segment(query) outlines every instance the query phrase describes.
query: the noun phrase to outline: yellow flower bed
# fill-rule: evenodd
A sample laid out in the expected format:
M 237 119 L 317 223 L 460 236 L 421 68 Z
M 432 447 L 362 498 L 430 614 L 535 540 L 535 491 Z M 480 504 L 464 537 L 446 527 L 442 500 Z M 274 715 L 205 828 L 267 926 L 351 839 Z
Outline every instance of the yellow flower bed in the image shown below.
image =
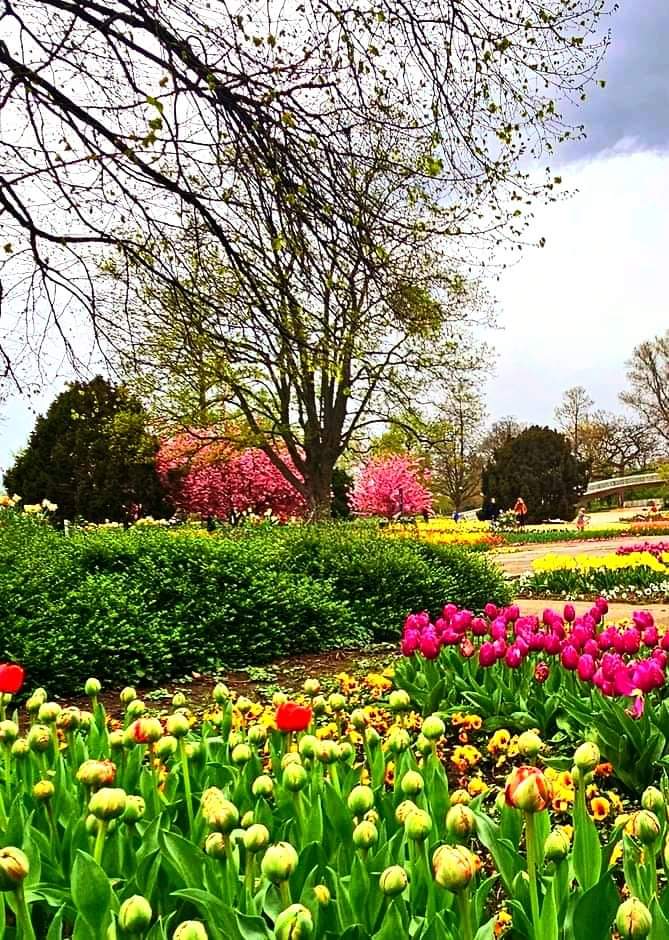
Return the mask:
M 595 569 L 620 570 L 643 566 L 659 572 L 669 571 L 669 567 L 649 552 L 637 552 L 626 555 L 607 554 L 603 555 L 564 555 L 550 554 L 534 561 L 532 567 L 535 572 L 546 572 L 564 570 L 572 570 L 580 572 L 585 572 Z

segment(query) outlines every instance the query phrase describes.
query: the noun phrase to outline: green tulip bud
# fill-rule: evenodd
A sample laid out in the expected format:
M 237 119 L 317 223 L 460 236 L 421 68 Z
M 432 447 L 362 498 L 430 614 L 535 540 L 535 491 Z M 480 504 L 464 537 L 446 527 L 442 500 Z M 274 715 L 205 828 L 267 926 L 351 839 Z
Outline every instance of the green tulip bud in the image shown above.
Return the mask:
M 44 702 L 39 708 L 37 717 L 39 722 L 48 725 L 55 723 L 61 711 L 61 706 L 54 702 Z
M 82 732 L 87 733 L 90 729 L 92 725 L 94 718 L 92 712 L 84 709 L 80 709 L 79 712 L 79 727 Z
M 363 710 L 359 708 L 352 710 L 349 720 L 352 728 L 359 732 L 364 732 L 368 724 L 366 716 Z
M 340 693 L 332 693 L 328 699 L 328 703 L 332 711 L 336 713 L 342 711 L 346 708 L 346 697 Z
M 381 739 L 379 734 L 374 727 L 368 726 L 365 730 L 365 740 L 368 746 L 373 750 L 380 745 Z
M 47 701 L 48 697 L 46 690 L 42 687 L 38 687 L 32 694 L 26 703 L 26 707 L 30 712 L 37 711 L 42 704 Z M 30 703 L 30 708 L 27 707 Z
M 432 828 L 432 820 L 429 814 L 421 809 L 416 809 L 409 813 L 406 819 L 404 826 L 407 837 L 413 841 L 422 841 L 428 836 Z
M 190 729 L 190 723 L 187 716 L 180 712 L 175 712 L 166 719 L 166 729 L 168 734 L 178 739 L 186 736 Z
M 304 682 L 303 687 L 304 691 L 307 696 L 312 697 L 316 696 L 321 690 L 321 686 L 320 682 L 316 679 L 312 678 L 307 678 Z
M 351 764 L 355 757 L 355 750 L 349 741 L 344 740 L 339 743 L 339 761 L 345 764 Z
M 374 793 L 371 787 L 363 785 L 357 785 L 351 791 L 348 796 L 347 801 L 348 808 L 354 816 L 364 816 L 375 804 Z
M 87 814 L 85 821 L 85 826 L 86 830 L 89 835 L 93 836 L 97 835 L 100 824 L 99 820 L 91 814 Z
M 286 693 L 280 692 L 275 692 L 272 697 L 272 705 L 276 708 L 288 701 L 288 697 Z
M 314 926 L 311 912 L 305 907 L 299 903 L 290 905 L 278 915 L 274 927 L 274 933 L 276 940 L 308 940 L 313 936 Z
M 127 794 L 122 788 L 103 787 L 92 794 L 88 806 L 89 812 L 99 820 L 109 820 L 122 816 L 125 811 L 127 802 Z
M 206 839 L 204 849 L 206 854 L 213 858 L 221 860 L 226 858 L 227 852 L 227 836 L 220 832 L 216 831 L 209 834 Z
M 41 780 L 34 785 L 32 791 L 34 799 L 39 802 L 46 802 L 52 798 L 55 792 L 54 784 L 48 780 Z
M 163 736 L 157 741 L 155 742 L 154 749 L 156 755 L 163 763 L 176 754 L 178 747 L 178 739 L 174 736 L 169 734 Z
M 184 693 L 178 690 L 173 696 L 172 701 L 172 705 L 175 709 L 185 707 L 187 704 L 187 699 Z
M 419 734 L 416 740 L 415 745 L 417 750 L 421 756 L 425 757 L 432 753 L 433 749 L 433 745 L 431 741 L 422 734 Z
M 149 926 L 152 918 L 152 909 L 150 904 L 147 899 L 140 895 L 133 895 L 122 903 L 118 915 L 118 923 L 122 930 L 130 934 L 140 934 L 146 930 Z
M 143 817 L 145 813 L 145 801 L 141 796 L 132 794 L 127 796 L 126 807 L 122 817 L 122 821 L 129 825 L 133 825 Z
M 311 705 L 314 716 L 320 716 L 326 713 L 327 709 L 327 702 L 324 696 L 318 695 L 312 699 Z
M 461 788 L 453 791 L 450 798 L 451 805 L 468 805 L 471 801 L 471 796 L 467 790 Z M 505 796 L 502 792 L 502 798 Z
M 206 758 L 206 749 L 203 743 L 199 741 L 194 741 L 186 743 L 185 748 L 186 756 L 190 762 L 202 765 Z
M 255 854 L 266 849 L 269 843 L 270 835 L 269 830 L 263 824 L 253 823 L 244 831 L 243 841 L 245 849 L 250 853 Z
M 409 734 L 407 730 L 402 728 L 403 729 L 398 729 L 392 733 L 388 740 L 388 748 L 393 754 L 398 754 L 408 749 L 411 742 Z
M 641 804 L 643 809 L 655 813 L 658 817 L 663 818 L 666 814 L 666 804 L 662 792 L 656 787 L 651 786 L 645 789 L 641 798 Z
M 372 821 L 364 820 L 353 829 L 352 838 L 354 848 L 366 850 L 377 843 L 379 837 L 378 830 Z
M 429 741 L 433 742 L 439 739 L 445 734 L 446 728 L 444 721 L 436 714 L 432 714 L 424 719 L 422 726 L 422 733 Z
M 298 792 L 306 785 L 308 778 L 307 772 L 301 764 L 294 763 L 287 766 L 283 772 L 282 781 L 283 786 L 288 790 L 292 792 Z
M 89 697 L 93 698 L 99 695 L 102 687 L 100 682 L 97 678 L 91 677 L 86 682 L 84 688 L 85 694 Z
M 285 754 L 284 754 L 281 760 L 281 768 L 283 771 L 287 767 L 292 764 L 296 764 L 301 765 L 302 761 L 298 752 L 291 751 Z
M 468 838 L 475 830 L 476 826 L 476 820 L 474 814 L 467 804 L 454 804 L 449 809 L 446 815 L 446 829 L 450 837 L 460 840 Z
M 412 800 L 408 799 L 399 803 L 395 811 L 395 815 L 396 821 L 403 826 L 409 814 L 411 812 L 418 808 Z
M 331 900 L 331 893 L 327 886 L 323 884 L 314 885 L 314 894 L 318 904 L 323 907 L 327 906 Z
M 203 924 L 199 921 L 190 920 L 183 922 L 177 926 L 173 934 L 173 940 L 209 940 L 208 934 Z
M 141 717 L 146 711 L 146 707 L 143 701 L 138 699 L 134 699 L 126 706 L 126 714 L 129 720 L 133 720 Z
M 631 835 L 643 845 L 652 845 L 660 837 L 661 831 L 661 825 L 659 820 L 655 814 L 647 810 L 641 810 L 633 814 L 631 822 Z
M 601 758 L 600 751 L 596 744 L 589 742 L 585 742 L 577 748 L 574 754 L 574 764 L 579 771 L 583 774 L 587 774 L 593 771 L 600 762 Z
M 263 797 L 267 799 L 271 797 L 273 793 L 274 785 L 273 781 L 271 777 L 263 774 L 259 776 L 254 780 L 251 788 L 253 796 L 257 798 Z
M 518 737 L 517 744 L 519 754 L 524 757 L 531 759 L 535 758 L 539 754 L 543 747 L 543 743 L 539 735 L 531 731 L 525 731 Z
M 202 817 L 210 828 L 225 834 L 228 834 L 239 825 L 239 812 L 235 804 L 225 798 L 221 790 L 215 787 L 210 787 L 202 794 L 201 805 Z
M 125 687 L 120 693 L 119 697 L 121 702 L 124 706 L 128 706 L 132 702 L 137 699 L 137 695 L 136 690 L 132 687 Z
M 116 766 L 111 760 L 100 760 L 88 759 L 83 762 L 78 769 L 76 775 L 77 780 L 90 788 L 99 789 L 100 787 L 113 785 L 116 777 Z
M 52 743 L 51 731 L 45 725 L 35 724 L 29 730 L 27 739 L 30 749 L 37 753 L 44 753 L 49 749 Z
M 9 746 L 15 742 L 19 734 L 19 727 L 14 721 L 8 720 L 0 721 L 0 742 Z
M 630 897 L 619 906 L 616 916 L 615 924 L 622 940 L 642 940 L 648 936 L 652 928 L 653 924 L 651 913 L 641 900 L 635 897 Z
M 242 715 L 246 715 L 252 710 L 253 706 L 253 702 L 245 696 L 239 695 L 235 703 L 236 708 Z
M 563 860 L 568 856 L 570 847 L 570 841 L 567 835 L 562 828 L 558 828 L 551 831 L 545 841 L 544 846 L 544 857 L 547 862 L 559 862 Z
M 241 829 L 248 829 L 254 822 L 255 818 L 253 810 L 247 810 L 243 815 L 240 822 Z
M 222 705 L 228 702 L 230 698 L 230 694 L 226 685 L 222 683 L 217 683 L 212 690 L 212 697 L 215 703 Z
M 230 756 L 232 763 L 237 766 L 240 766 L 247 763 L 252 758 L 253 753 L 249 745 L 245 743 L 241 743 L 234 747 Z
M 404 868 L 398 865 L 387 867 L 381 874 L 379 880 L 379 886 L 383 894 L 389 897 L 394 897 L 399 895 L 404 891 L 408 884 L 409 880 L 408 875 Z
M 470 883 L 476 873 L 476 857 L 463 845 L 442 845 L 434 853 L 432 862 L 435 881 L 442 887 L 455 893 L 465 889 Z
M 56 726 L 66 732 L 70 732 L 75 730 L 81 726 L 81 713 L 79 709 L 75 707 L 67 707 L 61 711 L 56 720 Z
M 19 738 L 11 745 L 11 753 L 12 757 L 20 760 L 28 756 L 30 752 L 30 747 L 26 738 Z
M 286 842 L 280 842 L 268 847 L 262 860 L 261 869 L 263 876 L 268 880 L 276 884 L 288 880 L 296 869 L 299 860 L 297 852 L 292 845 Z
M 316 750 L 316 756 L 319 761 L 326 765 L 332 764 L 339 760 L 340 754 L 340 749 L 338 744 L 331 740 L 327 739 L 320 741 Z
M 316 754 L 316 750 L 320 742 L 314 735 L 306 734 L 300 738 L 298 745 L 299 753 L 303 758 L 313 760 Z
M 124 732 L 119 729 L 112 731 L 109 735 L 109 742 L 111 750 L 121 750 L 124 745 Z
M 388 705 L 391 711 L 398 713 L 409 711 L 411 706 L 411 700 L 409 694 L 402 689 L 391 691 L 388 701 Z
M 21 885 L 29 873 L 30 869 L 29 860 L 22 850 L 12 846 L 8 846 L 0 849 L 0 891 L 5 892 L 14 890 Z
M 409 769 L 403 776 L 400 782 L 400 787 L 404 795 L 408 797 L 418 796 L 424 788 L 424 780 L 420 773 Z
M 256 746 L 263 745 L 267 739 L 267 731 L 261 724 L 254 724 L 249 727 L 248 732 L 248 740 L 251 745 Z

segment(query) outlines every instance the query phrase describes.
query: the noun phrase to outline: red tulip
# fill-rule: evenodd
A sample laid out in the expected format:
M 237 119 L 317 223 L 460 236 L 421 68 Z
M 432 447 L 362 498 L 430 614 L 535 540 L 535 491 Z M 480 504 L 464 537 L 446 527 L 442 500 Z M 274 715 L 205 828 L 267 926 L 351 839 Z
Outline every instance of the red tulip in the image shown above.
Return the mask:
M 0 665 L 0 693 L 13 695 L 17 693 L 23 685 L 25 674 L 24 668 L 15 663 L 4 663 Z
M 312 719 L 312 709 L 306 706 L 302 706 L 292 702 L 287 702 L 278 706 L 275 715 L 275 722 L 279 731 L 286 733 L 306 731 Z

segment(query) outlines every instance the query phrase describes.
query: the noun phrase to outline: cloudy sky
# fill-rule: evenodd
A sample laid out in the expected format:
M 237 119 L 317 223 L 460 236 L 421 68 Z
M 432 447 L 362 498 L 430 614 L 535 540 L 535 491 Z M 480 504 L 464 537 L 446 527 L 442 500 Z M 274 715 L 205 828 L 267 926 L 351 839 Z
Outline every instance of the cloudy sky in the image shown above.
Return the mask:
M 498 300 L 499 331 L 492 337 L 499 353 L 495 375 L 488 384 L 490 417 L 511 415 L 528 422 L 550 422 L 563 390 L 578 383 L 585 386 L 600 408 L 616 409 L 618 393 L 625 384 L 625 363 L 637 343 L 669 328 L 666 277 L 669 261 L 669 8 L 668 0 L 621 0 L 621 8 L 612 21 L 613 41 L 601 76 L 608 83 L 603 91 L 596 90 L 575 119 L 587 123 L 588 138 L 562 152 L 562 163 L 554 168 L 573 195 L 569 200 L 537 210 L 534 236 L 547 238 L 544 249 L 527 249 L 518 263 L 491 286 Z M 0 470 L 11 460 L 11 454 L 24 444 L 37 412 L 44 409 L 56 391 L 52 388 L 29 403 L 14 398 L 6 407 L 0 427 Z

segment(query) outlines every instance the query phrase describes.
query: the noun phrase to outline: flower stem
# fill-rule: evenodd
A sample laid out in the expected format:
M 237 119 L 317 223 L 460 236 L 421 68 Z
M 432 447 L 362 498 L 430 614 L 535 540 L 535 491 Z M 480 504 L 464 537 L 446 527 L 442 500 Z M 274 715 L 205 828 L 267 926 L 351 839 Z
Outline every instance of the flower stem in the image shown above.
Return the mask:
M 539 913 L 539 905 L 537 875 L 536 843 L 535 830 L 535 822 L 533 813 L 524 813 L 526 829 L 526 844 L 527 864 L 532 921 L 535 935 L 538 936 L 540 911 Z
M 15 893 L 16 903 L 16 918 L 18 929 L 17 940 L 36 940 L 36 936 L 33 928 L 28 906 L 26 902 L 23 885 L 19 884 L 16 889 Z
M 108 820 L 99 820 L 95 843 L 93 856 L 95 861 L 100 865 L 101 865 L 105 839 L 108 825 Z
M 461 940 L 473 940 L 474 935 L 471 914 L 472 906 L 469 895 L 468 888 L 457 893 L 456 900 L 459 914 L 460 936 Z
M 288 881 L 281 881 L 279 887 L 281 897 L 282 909 L 283 911 L 287 908 L 292 904 L 292 900 L 289 886 Z
M 194 816 L 193 812 L 190 774 L 185 741 L 182 736 L 179 740 L 179 750 L 183 776 L 184 790 L 186 806 L 189 824 L 189 834 L 192 839 L 194 826 Z

